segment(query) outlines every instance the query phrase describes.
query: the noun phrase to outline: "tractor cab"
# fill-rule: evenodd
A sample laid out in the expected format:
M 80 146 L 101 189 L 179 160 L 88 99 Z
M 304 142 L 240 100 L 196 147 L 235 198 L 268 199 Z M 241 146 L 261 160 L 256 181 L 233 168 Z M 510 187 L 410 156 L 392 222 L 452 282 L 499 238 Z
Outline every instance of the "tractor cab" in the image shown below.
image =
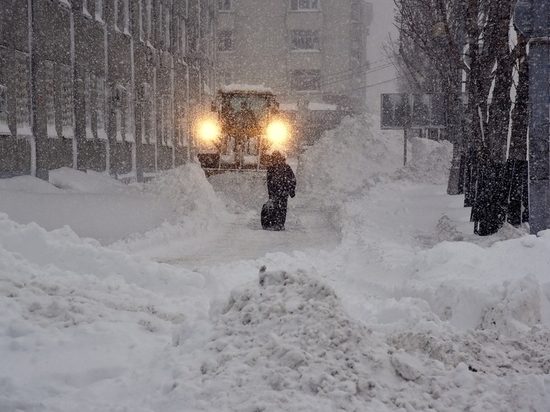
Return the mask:
M 262 86 L 230 85 L 221 88 L 211 106 L 211 113 L 203 117 L 198 123 L 197 134 L 199 138 L 198 147 L 198 158 L 203 168 L 211 172 L 229 170 L 258 170 L 265 169 L 269 163 L 271 151 L 284 149 L 290 138 L 290 127 L 288 123 L 279 112 L 278 103 L 271 89 Z

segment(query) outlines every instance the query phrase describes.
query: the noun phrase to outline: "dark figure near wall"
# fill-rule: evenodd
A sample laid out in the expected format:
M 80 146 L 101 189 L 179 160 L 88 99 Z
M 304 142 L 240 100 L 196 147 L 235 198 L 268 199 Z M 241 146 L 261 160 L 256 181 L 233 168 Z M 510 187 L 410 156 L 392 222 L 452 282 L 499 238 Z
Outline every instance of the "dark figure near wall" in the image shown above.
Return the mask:
M 295 197 L 296 178 L 291 168 L 285 161 L 285 157 L 278 151 L 274 151 L 271 157 L 271 163 L 267 169 L 267 185 L 269 200 L 264 207 L 262 211 L 262 227 L 267 230 L 277 230 L 275 231 L 285 230 L 288 196 Z

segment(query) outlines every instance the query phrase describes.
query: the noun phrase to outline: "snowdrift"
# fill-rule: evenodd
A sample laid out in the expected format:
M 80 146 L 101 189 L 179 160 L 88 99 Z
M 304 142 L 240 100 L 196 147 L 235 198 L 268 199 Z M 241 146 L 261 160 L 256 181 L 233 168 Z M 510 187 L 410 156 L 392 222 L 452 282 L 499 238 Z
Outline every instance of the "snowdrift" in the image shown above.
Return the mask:
M 228 301 L 219 303 L 211 309 L 212 326 L 207 329 L 184 323 L 174 335 L 173 342 L 177 354 L 172 355 L 174 381 L 164 383 L 171 389 L 163 409 L 173 411 L 192 393 L 197 396 L 188 407 L 192 410 L 274 410 L 297 411 L 306 410 L 327 411 L 461 410 L 469 408 L 473 410 L 488 404 L 506 405 L 506 410 L 516 410 L 527 405 L 542 412 L 548 396 L 525 397 L 531 385 L 542 385 L 542 379 L 535 376 L 548 373 L 550 357 L 539 347 L 518 341 L 514 344 L 529 352 L 529 362 L 520 351 L 512 351 L 492 332 L 475 332 L 461 333 L 441 326 L 437 329 L 383 334 L 349 316 L 343 308 L 340 298 L 330 286 L 305 272 L 267 271 L 262 267 L 257 281 L 233 290 Z M 198 370 L 183 370 L 177 364 L 187 364 L 187 356 L 195 359 Z M 547 338 L 547 333 L 534 332 L 539 340 Z M 513 365 L 522 371 L 512 372 L 507 365 Z

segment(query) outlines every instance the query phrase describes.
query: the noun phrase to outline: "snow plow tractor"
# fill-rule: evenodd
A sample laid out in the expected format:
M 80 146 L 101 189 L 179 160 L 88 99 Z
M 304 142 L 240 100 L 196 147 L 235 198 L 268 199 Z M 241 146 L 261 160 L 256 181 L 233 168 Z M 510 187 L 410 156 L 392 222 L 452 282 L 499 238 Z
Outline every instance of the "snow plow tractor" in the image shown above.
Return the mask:
M 276 150 L 284 150 L 290 139 L 290 124 L 279 111 L 278 103 L 271 89 L 261 86 L 237 85 L 229 85 L 221 88 L 212 104 L 211 112 L 199 120 L 196 125 L 197 145 L 197 156 L 202 167 L 208 175 L 231 170 L 262 170 L 268 167 L 271 153 Z

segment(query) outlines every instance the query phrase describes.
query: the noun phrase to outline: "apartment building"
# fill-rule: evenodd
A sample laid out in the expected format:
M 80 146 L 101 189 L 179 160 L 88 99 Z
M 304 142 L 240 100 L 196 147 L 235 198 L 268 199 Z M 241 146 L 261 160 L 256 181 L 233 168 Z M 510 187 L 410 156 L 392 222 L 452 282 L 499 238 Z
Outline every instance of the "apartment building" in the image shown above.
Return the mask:
M 273 89 L 286 106 L 305 105 L 311 108 L 336 106 L 358 112 L 365 110 L 367 58 L 366 53 L 366 38 L 372 13 L 372 6 L 363 0 L 273 0 L 260 2 L 253 0 L 217 0 L 217 17 L 216 21 L 217 41 L 217 84 L 241 83 L 248 84 L 262 84 Z
M 0 177 L 28 174 L 47 179 L 49 170 L 65 167 L 109 172 L 112 176 L 141 180 L 144 175 L 183 164 L 192 157 L 189 121 L 195 107 L 200 106 L 205 94 L 214 87 L 214 34 L 215 2 L 209 0 L 0 0 Z

